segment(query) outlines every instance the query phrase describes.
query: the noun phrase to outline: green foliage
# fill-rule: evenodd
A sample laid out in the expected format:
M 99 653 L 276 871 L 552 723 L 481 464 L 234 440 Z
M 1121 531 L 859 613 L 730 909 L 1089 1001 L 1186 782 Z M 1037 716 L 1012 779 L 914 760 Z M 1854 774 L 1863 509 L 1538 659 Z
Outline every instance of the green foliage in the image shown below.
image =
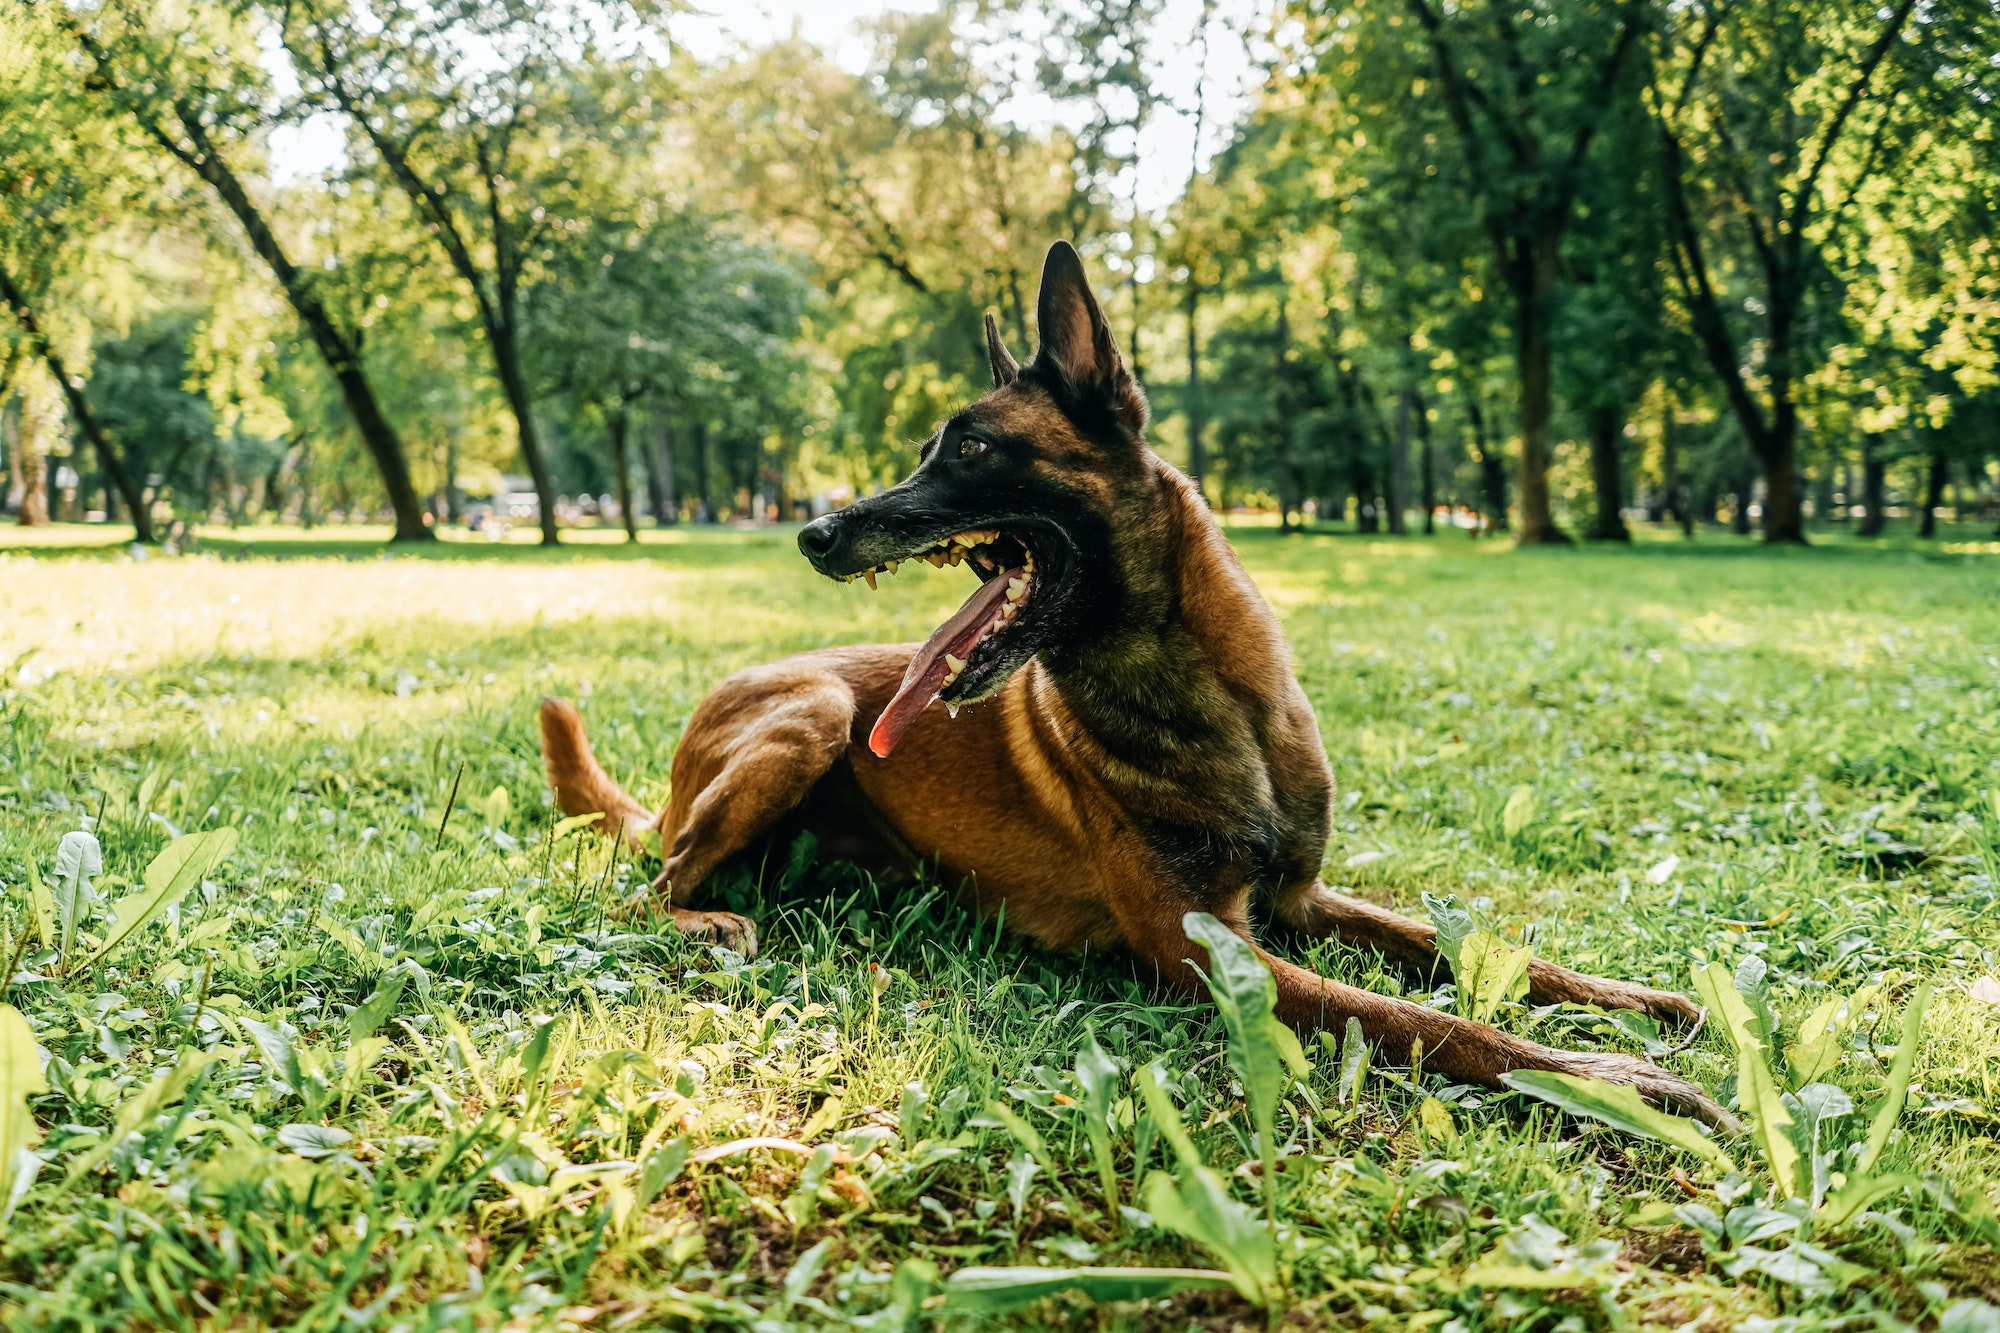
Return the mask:
M 227 826 L 201 833 L 184 835 L 175 839 L 145 868 L 142 891 L 119 899 L 113 905 L 113 916 L 102 942 L 91 955 L 91 963 L 108 956 L 142 928 L 159 917 L 202 881 L 232 850 L 238 839 L 238 829 Z
M 1243 1086 L 1262 1161 L 1267 1214 L 1275 1220 L 1278 1161 L 1276 1126 L 1278 1105 L 1294 1082 L 1312 1072 L 1295 1033 L 1276 1016 L 1277 988 L 1269 969 L 1247 940 L 1207 913 L 1187 913 L 1183 923 L 1189 938 L 1206 947 L 1210 965 L 1205 977 L 1228 1035 L 1228 1064 Z
M 1461 1014 L 1482 1023 L 1492 1023 L 1503 1004 L 1519 1001 L 1528 993 L 1532 948 L 1510 946 L 1502 938 L 1487 931 L 1475 931 L 1460 942 L 1455 962 L 1458 1005 Z
M 1120 1211 L 1118 1177 L 1112 1141 L 1114 1105 L 1122 1079 L 1118 1064 L 1099 1045 L 1094 1034 L 1087 1035 L 1077 1055 L 1074 1073 L 1080 1091 L 1079 1108 L 1098 1173 L 1107 1214 L 1116 1220 Z
M 1514 1071 L 1502 1076 L 1508 1087 L 1550 1103 L 1567 1112 L 1596 1119 L 1623 1132 L 1672 1144 L 1726 1170 L 1733 1167 L 1732 1159 L 1703 1133 L 1698 1122 L 1664 1113 L 1648 1105 L 1632 1087 L 1564 1074 L 1540 1071 Z
M 1149 1172 L 1143 1194 L 1147 1209 L 1159 1224 L 1200 1244 L 1226 1266 L 1238 1291 L 1251 1302 L 1265 1305 L 1275 1297 L 1279 1271 L 1273 1229 L 1259 1223 L 1253 1210 L 1230 1196 L 1225 1179 L 1207 1164 L 1188 1134 L 1155 1064 L 1141 1068 L 1135 1080 L 1155 1124 L 1174 1151 L 1176 1170 Z
M 42 1136 L 28 1105 L 30 1097 L 47 1091 L 33 1035 L 24 1017 L 11 1006 L 0 1004 L 0 1221 L 12 1214 L 22 1191 L 31 1184 L 42 1163 L 31 1151 Z
M 1132 1267 L 1128 1268 L 1053 1269 L 1042 1267 L 996 1268 L 969 1267 L 956 1270 L 944 1284 L 947 1308 L 992 1314 L 1072 1290 L 1092 1301 L 1130 1301 L 1160 1298 L 1179 1291 L 1230 1287 L 1232 1276 L 1212 1270 Z
M 1729 1038 L 1736 1054 L 1737 1098 L 1752 1119 L 1757 1146 L 1781 1199 L 1802 1194 L 1799 1170 L 1802 1161 L 1792 1136 L 1795 1122 L 1779 1090 L 1772 1069 L 1775 1035 L 1739 992 L 1745 975 L 1761 975 L 1739 969 L 1734 978 L 1723 964 L 1710 964 L 1695 973 L 1695 990 Z
M 38 893 L 36 907 L 41 924 L 43 944 L 65 959 L 69 956 L 80 911 L 93 895 L 92 881 L 104 871 L 101 850 L 96 838 L 86 832 L 74 832 L 64 836 L 58 848 L 50 887 Z

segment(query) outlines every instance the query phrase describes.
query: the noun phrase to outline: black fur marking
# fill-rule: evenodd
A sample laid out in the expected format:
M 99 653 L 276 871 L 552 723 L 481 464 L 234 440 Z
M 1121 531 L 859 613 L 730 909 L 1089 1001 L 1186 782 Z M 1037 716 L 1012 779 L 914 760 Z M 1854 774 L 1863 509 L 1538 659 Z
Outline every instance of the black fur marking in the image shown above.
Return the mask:
M 1265 892 L 1280 886 L 1285 874 L 1280 850 L 1285 836 L 1273 813 L 1260 813 L 1243 825 L 1230 828 L 1152 818 L 1138 819 L 1137 828 L 1145 842 L 1171 871 L 1197 880 L 1212 879 L 1218 870 L 1234 867 L 1247 887 Z

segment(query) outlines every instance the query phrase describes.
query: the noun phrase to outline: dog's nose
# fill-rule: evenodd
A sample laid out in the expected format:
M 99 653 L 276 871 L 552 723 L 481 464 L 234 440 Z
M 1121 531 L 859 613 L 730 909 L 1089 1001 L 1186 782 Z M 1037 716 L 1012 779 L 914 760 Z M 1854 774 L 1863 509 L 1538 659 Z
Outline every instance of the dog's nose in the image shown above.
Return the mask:
M 807 558 L 816 562 L 821 561 L 830 555 L 839 542 L 839 532 L 834 516 L 829 514 L 813 521 L 802 528 L 798 536 L 798 544 L 801 551 Z

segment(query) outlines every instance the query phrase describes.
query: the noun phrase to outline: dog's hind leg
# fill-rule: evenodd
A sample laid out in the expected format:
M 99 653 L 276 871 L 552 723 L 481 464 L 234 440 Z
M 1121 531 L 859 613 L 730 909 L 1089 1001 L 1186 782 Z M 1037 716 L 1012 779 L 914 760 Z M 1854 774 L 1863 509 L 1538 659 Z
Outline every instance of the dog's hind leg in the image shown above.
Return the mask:
M 1297 884 L 1278 895 L 1273 907 L 1280 920 L 1309 935 L 1336 937 L 1356 947 L 1377 949 L 1388 961 L 1409 972 L 1426 975 L 1441 967 L 1448 976 L 1451 965 L 1436 952 L 1434 927 L 1331 890 L 1315 878 Z M 1537 958 L 1530 964 L 1529 998 L 1539 1004 L 1567 1002 L 1643 1012 L 1660 1021 L 1676 1024 L 1693 1023 L 1699 1016 L 1699 1008 L 1685 996 L 1632 983 L 1586 975 Z
M 798 805 L 848 749 L 855 702 L 850 684 L 833 672 L 807 662 L 791 661 L 748 670 L 733 676 L 702 701 L 691 716 L 673 761 L 671 799 L 660 820 L 664 862 L 653 888 L 664 896 L 678 928 L 714 939 L 749 957 L 756 951 L 755 924 L 736 913 L 694 911 L 687 906 L 720 864 L 747 848 Z

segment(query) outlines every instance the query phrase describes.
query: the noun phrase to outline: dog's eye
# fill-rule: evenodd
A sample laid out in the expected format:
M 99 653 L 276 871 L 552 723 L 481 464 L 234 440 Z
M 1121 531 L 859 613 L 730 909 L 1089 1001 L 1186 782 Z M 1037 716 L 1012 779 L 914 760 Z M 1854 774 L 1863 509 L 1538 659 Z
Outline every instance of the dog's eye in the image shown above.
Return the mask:
M 974 457 L 985 452 L 989 446 L 985 440 L 969 436 L 961 439 L 958 445 L 958 455 L 961 459 Z

